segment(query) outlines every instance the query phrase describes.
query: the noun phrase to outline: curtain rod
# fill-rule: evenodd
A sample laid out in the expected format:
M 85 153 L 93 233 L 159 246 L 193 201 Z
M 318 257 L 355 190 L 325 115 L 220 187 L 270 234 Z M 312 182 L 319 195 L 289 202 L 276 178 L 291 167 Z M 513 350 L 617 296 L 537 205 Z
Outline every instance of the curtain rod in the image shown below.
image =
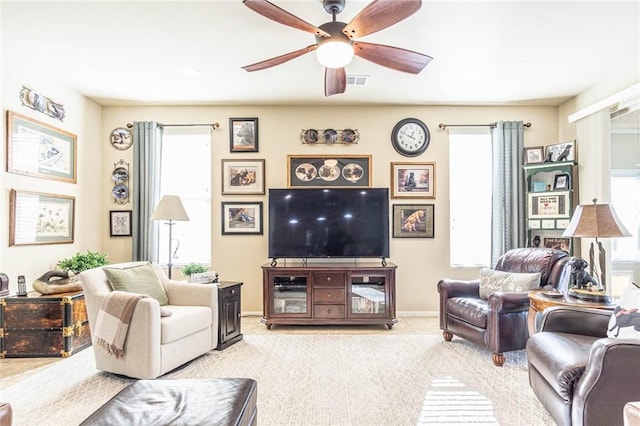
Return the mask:
M 217 121 L 213 123 L 197 124 L 158 124 L 159 127 L 181 127 L 202 126 L 209 126 L 213 128 L 213 130 L 214 130 L 218 129 L 220 125 Z M 133 128 L 133 124 L 131 123 L 127 123 L 127 128 Z
M 443 130 L 447 128 L 448 127 L 495 127 L 497 123 L 481 124 L 445 124 L 441 123 L 438 125 L 439 129 Z M 529 128 L 533 125 L 529 122 L 523 124 L 523 127 L 528 128 Z

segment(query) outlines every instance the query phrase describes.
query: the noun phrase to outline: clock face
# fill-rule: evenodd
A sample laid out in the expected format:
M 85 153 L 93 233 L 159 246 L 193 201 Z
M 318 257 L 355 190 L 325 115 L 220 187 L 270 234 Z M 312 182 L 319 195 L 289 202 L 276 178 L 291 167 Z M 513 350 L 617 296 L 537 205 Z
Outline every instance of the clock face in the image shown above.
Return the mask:
M 408 118 L 397 123 L 393 130 L 391 135 L 392 143 L 397 152 L 405 156 L 416 156 L 422 154 L 428 147 L 430 140 L 430 134 L 426 125 L 420 120 L 413 118 Z

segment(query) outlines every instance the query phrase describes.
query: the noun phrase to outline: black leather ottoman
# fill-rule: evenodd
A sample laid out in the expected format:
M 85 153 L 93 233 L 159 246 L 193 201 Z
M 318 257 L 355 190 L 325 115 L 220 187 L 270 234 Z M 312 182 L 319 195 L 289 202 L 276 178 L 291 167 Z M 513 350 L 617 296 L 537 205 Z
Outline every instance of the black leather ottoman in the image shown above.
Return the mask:
M 222 378 L 220 379 L 190 380 L 139 380 L 122 390 L 87 418 L 81 425 L 235 425 L 240 426 L 257 425 L 257 384 L 255 380 L 242 378 Z

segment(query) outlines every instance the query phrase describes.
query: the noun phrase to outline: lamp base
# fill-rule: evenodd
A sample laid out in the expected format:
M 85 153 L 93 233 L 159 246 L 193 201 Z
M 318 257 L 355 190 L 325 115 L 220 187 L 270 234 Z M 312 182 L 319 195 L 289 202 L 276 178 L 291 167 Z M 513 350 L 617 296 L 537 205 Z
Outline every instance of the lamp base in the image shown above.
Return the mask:
M 612 299 L 611 295 L 608 294 L 601 290 L 599 291 L 590 290 L 582 289 L 569 289 L 567 293 L 570 296 L 578 299 L 583 300 L 602 303 L 611 303 Z

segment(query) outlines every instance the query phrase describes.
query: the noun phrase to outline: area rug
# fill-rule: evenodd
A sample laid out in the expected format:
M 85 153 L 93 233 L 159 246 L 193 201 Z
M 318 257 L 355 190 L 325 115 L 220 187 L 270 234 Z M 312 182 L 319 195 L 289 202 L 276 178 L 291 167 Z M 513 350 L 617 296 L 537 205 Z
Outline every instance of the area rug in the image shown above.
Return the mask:
M 245 339 L 221 351 L 213 351 L 162 377 L 168 379 L 195 379 L 223 377 L 247 377 L 256 379 L 258 384 L 258 425 L 424 425 L 447 424 L 552 425 L 552 421 L 529 388 L 524 351 L 510 352 L 503 368 L 493 366 L 489 352 L 462 340 L 444 342 L 440 336 L 424 335 L 245 335 Z M 42 370 L 4 391 L 2 397 L 14 406 L 14 425 L 76 425 L 133 380 L 94 370 L 93 349 L 89 348 Z

